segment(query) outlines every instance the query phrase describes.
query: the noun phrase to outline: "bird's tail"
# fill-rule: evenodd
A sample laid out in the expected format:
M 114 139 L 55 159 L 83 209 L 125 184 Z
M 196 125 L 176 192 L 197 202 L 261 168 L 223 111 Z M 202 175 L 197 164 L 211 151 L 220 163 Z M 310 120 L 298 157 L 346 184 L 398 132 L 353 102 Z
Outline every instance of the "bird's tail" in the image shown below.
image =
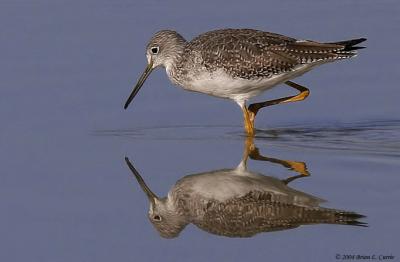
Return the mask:
M 314 217 L 312 218 L 319 222 L 317 223 L 335 224 L 348 225 L 366 227 L 368 226 L 368 224 L 364 222 L 359 221 L 360 219 L 365 218 L 365 216 L 354 212 L 345 211 L 333 209 L 323 208 L 318 208 L 316 209 L 311 209 L 307 211 L 308 215 Z
M 367 40 L 366 38 L 357 38 L 359 39 L 354 39 L 343 41 L 336 42 L 330 43 L 328 44 L 340 45 L 344 47 L 344 48 L 339 51 L 342 51 L 347 52 L 356 50 L 366 48 L 363 46 L 355 46 Z
M 357 50 L 364 48 L 366 47 L 361 46 L 356 46 L 360 43 L 366 41 L 366 38 L 359 38 L 350 40 L 326 43 L 322 43 L 311 41 L 299 41 L 292 43 L 288 44 L 286 54 L 281 54 L 284 55 L 290 54 L 289 55 L 301 61 L 304 63 L 310 63 L 323 61 L 328 62 L 336 61 L 336 60 L 349 58 L 353 57 L 357 55 Z M 273 51 L 276 52 L 280 51 Z
M 359 219 L 361 219 L 365 217 L 364 215 L 361 215 L 357 213 L 351 212 L 341 211 L 343 212 L 336 212 L 335 215 L 335 221 L 338 225 L 339 224 L 349 225 L 366 227 L 368 226 L 367 223 L 359 221 Z

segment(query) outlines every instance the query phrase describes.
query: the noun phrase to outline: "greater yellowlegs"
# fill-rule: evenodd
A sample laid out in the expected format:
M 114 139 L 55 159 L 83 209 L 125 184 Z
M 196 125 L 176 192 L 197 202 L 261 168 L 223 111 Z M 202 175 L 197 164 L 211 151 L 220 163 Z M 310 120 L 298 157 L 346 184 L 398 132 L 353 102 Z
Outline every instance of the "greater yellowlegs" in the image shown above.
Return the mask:
M 308 224 L 317 224 L 321 223 L 366 226 L 363 222 L 357 220 L 363 216 L 356 213 L 341 210 L 324 208 L 318 205 L 324 200 L 309 194 L 290 188 L 287 184 L 297 178 L 307 176 L 305 164 L 301 162 L 283 160 L 261 156 L 255 147 L 250 147 L 245 150 L 244 156 L 238 167 L 233 169 L 221 169 L 198 174 L 189 175 L 181 178 L 169 192 L 167 197 L 161 198 L 151 191 L 138 172 L 130 162 L 128 158 L 124 158 L 150 202 L 149 219 L 162 237 L 169 238 L 176 237 L 190 222 L 202 229 L 213 234 L 231 237 L 250 237 L 258 233 L 288 229 Z M 295 171 L 300 174 L 283 180 L 247 170 L 247 156 L 257 160 L 263 160 L 278 163 Z
M 317 66 L 322 64 L 352 57 L 356 55 L 356 50 L 363 48 L 356 45 L 366 40 L 362 38 L 339 42 L 323 43 L 307 40 L 299 40 L 278 34 L 249 29 L 223 29 L 203 33 L 188 43 L 178 32 L 170 30 L 163 30 L 158 32 L 152 37 L 147 46 L 146 53 L 148 64 L 126 102 L 124 108 L 127 108 L 153 69 L 160 66 L 164 67 L 170 80 L 175 84 L 186 90 L 208 94 L 217 97 L 234 100 L 241 108 L 243 112 L 245 129 L 248 135 L 254 135 L 254 119 L 259 109 L 271 105 L 304 100 L 310 94 L 308 89 L 289 80 L 299 76 Z M 248 100 L 281 83 L 285 83 L 291 87 L 297 89 L 300 93 L 296 95 L 268 101 L 246 105 Z

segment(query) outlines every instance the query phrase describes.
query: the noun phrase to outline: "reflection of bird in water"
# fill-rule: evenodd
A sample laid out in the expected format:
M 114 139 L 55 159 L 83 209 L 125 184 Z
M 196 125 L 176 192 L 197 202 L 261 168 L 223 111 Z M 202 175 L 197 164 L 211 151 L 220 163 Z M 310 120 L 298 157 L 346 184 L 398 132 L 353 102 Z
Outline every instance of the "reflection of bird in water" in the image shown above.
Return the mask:
M 243 160 L 236 169 L 224 169 L 186 176 L 180 179 L 169 192 L 167 197 L 159 198 L 151 191 L 142 178 L 126 157 L 126 161 L 150 201 L 149 219 L 159 232 L 162 237 L 171 238 L 178 236 L 187 224 L 191 223 L 210 233 L 231 237 L 250 237 L 258 233 L 289 229 L 308 224 L 336 224 L 366 226 L 366 224 L 357 220 L 363 216 L 353 212 L 318 207 L 323 200 L 308 194 L 298 191 L 287 186 L 290 181 L 308 174 L 304 163 L 263 157 L 259 155 L 258 150 L 251 144 L 246 147 Z M 282 180 L 247 170 L 247 160 L 248 156 L 255 159 L 264 160 L 280 163 L 300 173 L 300 175 Z

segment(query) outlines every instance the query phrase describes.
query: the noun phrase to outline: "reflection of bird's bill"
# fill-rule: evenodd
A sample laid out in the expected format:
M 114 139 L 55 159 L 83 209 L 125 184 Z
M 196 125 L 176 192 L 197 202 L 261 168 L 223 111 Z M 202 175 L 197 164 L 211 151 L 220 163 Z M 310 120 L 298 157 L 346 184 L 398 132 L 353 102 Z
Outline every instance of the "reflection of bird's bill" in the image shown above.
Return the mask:
M 124 106 L 124 109 L 128 109 L 127 108 L 133 99 L 139 91 L 145 81 L 153 69 L 153 64 L 154 63 L 150 62 L 145 69 L 134 88 L 127 100 Z
M 140 175 L 139 173 L 131 163 L 128 157 L 125 157 L 125 160 L 129 168 L 132 172 L 136 178 L 139 184 L 142 189 L 146 194 L 150 201 L 154 204 L 155 202 L 158 198 L 158 196 L 150 190 L 150 189 L 146 184 L 143 179 Z

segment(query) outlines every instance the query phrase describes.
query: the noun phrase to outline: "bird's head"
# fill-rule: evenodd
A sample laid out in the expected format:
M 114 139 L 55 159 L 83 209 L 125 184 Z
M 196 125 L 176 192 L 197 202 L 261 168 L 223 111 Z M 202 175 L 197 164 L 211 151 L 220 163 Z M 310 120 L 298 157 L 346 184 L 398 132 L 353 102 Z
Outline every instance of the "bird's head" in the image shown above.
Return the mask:
M 125 104 L 124 109 L 126 109 L 129 105 L 138 92 L 145 81 L 154 68 L 161 66 L 168 68 L 172 66 L 183 52 L 186 41 L 181 35 L 174 31 L 170 30 L 163 30 L 158 32 L 152 37 L 147 45 L 146 49 L 147 65 L 130 95 Z

